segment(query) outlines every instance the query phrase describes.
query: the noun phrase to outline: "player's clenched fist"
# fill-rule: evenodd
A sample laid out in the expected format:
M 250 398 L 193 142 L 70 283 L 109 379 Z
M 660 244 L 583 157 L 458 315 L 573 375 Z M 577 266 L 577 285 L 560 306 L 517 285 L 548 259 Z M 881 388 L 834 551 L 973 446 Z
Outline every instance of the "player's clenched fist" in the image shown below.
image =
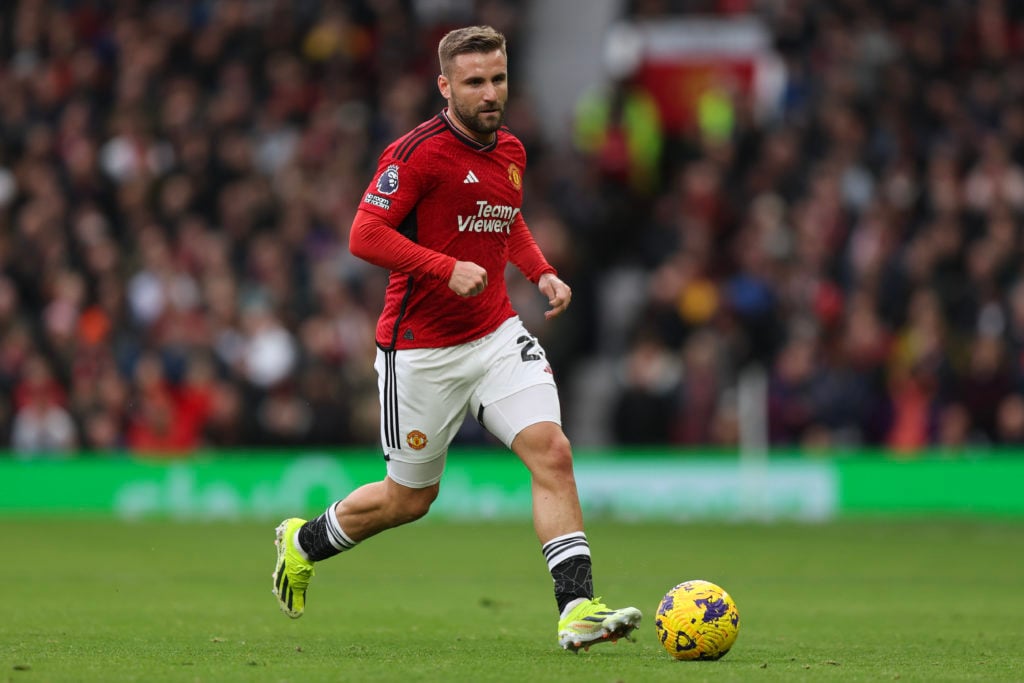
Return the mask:
M 448 283 L 450 289 L 460 296 L 466 297 L 475 296 L 483 292 L 488 283 L 486 270 L 475 263 L 466 261 L 457 261 Z

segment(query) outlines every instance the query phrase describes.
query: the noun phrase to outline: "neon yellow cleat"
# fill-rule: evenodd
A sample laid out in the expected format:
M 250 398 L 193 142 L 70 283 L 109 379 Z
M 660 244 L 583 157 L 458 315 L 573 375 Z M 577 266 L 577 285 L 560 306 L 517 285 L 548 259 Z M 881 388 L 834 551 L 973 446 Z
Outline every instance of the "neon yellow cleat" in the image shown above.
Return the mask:
M 591 645 L 606 642 L 615 642 L 620 638 L 631 640 L 631 632 L 637 628 L 642 617 L 641 612 L 633 606 L 615 610 L 610 609 L 601 602 L 601 597 L 581 602 L 565 617 L 559 620 L 558 643 L 565 649 L 578 653 L 578 649 L 588 650 Z
M 304 612 L 306 591 L 310 580 L 314 574 L 313 563 L 305 559 L 299 552 L 294 543 L 295 534 L 306 521 L 295 517 L 283 521 L 276 529 L 277 560 L 273 574 L 273 593 L 277 598 L 281 610 L 291 618 L 300 618 Z

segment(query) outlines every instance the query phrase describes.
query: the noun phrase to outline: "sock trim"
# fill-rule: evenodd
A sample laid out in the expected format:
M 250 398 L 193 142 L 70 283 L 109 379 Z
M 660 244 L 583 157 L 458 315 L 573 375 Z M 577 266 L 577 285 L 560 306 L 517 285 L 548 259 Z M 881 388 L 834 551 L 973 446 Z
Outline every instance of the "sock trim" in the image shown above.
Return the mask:
M 339 551 L 349 550 L 355 546 L 357 542 L 351 539 L 341 528 L 334 510 L 336 503 L 330 505 L 324 513 L 327 523 L 327 536 L 329 541 L 334 548 Z
M 546 560 L 549 571 L 565 560 L 578 556 L 591 557 L 590 547 L 584 532 L 580 531 L 563 535 L 550 540 L 542 546 L 542 552 Z

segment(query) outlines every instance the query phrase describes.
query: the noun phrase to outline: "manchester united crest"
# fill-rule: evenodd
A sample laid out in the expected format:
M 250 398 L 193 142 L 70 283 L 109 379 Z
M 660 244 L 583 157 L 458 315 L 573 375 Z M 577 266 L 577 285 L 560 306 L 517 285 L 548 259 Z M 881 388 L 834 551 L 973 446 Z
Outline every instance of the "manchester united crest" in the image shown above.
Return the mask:
M 418 430 L 413 430 L 407 434 L 406 440 L 409 447 L 415 450 L 422 450 L 427 444 L 427 438 L 425 434 Z
M 516 164 L 513 163 L 508 166 L 508 178 L 516 190 L 520 190 L 522 185 L 522 178 L 520 170 Z

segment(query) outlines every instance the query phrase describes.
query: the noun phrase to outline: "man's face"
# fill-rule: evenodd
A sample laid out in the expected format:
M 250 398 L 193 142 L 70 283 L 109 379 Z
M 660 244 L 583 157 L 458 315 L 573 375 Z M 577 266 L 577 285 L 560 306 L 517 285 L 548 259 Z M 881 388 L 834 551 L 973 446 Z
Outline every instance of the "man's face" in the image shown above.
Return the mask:
M 448 76 L 440 75 L 438 79 L 439 90 L 448 102 L 449 110 L 474 137 L 483 142 L 489 141 L 502 124 L 508 94 L 507 83 L 507 58 L 499 49 L 489 53 L 469 53 L 458 55 L 452 60 Z

